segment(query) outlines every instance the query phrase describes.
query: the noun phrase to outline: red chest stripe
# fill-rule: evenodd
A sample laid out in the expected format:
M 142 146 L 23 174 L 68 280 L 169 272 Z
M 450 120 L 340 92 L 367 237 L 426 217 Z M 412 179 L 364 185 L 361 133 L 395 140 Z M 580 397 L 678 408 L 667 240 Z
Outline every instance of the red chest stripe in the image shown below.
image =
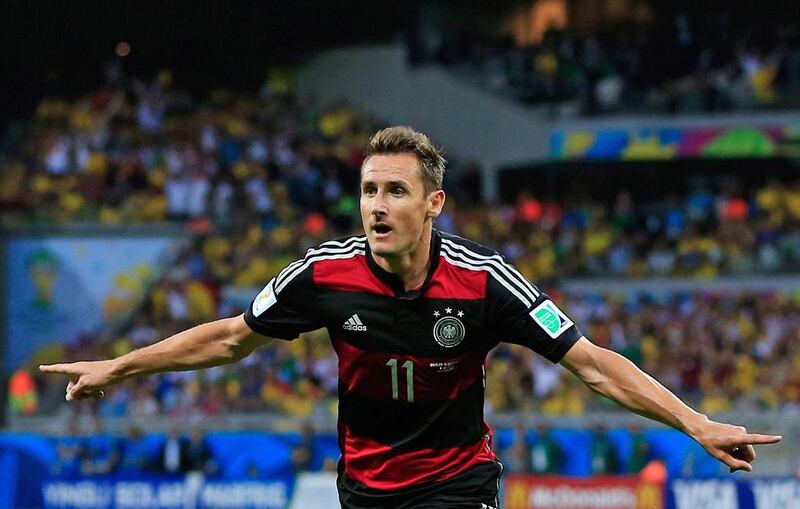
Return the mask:
M 390 287 L 377 278 L 368 267 L 364 256 L 356 256 L 350 259 L 332 260 L 320 260 L 313 265 L 313 276 L 315 285 L 342 291 L 371 293 L 390 296 L 394 295 Z
M 321 260 L 315 263 L 313 269 L 314 284 L 335 290 L 370 293 L 381 295 L 394 296 L 391 288 L 374 275 L 367 265 L 366 260 L 362 255 L 347 259 L 335 260 Z M 472 300 L 485 298 L 487 272 L 478 270 L 472 270 L 452 265 L 442 258 L 430 280 L 423 296 L 427 298 L 460 299 Z
M 440 262 L 428 285 L 423 297 L 430 298 L 463 299 L 483 299 L 485 296 L 487 272 L 478 270 L 471 270 L 451 265 L 444 258 L 440 258 Z

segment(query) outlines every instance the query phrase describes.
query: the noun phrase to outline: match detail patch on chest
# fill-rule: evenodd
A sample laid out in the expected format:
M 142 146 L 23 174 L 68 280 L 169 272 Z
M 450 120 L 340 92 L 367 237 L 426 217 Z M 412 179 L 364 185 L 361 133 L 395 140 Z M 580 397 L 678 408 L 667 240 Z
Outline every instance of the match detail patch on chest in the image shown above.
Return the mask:
M 543 302 L 532 311 L 531 310 L 530 315 L 533 319 L 550 337 L 554 339 L 561 335 L 566 330 L 574 324 L 563 312 L 562 313 L 552 301 L 547 300 Z

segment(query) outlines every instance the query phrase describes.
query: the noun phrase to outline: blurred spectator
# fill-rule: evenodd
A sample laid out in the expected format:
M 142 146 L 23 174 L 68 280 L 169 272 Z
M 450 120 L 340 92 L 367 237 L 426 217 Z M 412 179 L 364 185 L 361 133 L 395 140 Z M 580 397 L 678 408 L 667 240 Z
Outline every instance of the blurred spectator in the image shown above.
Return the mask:
M 547 426 L 541 424 L 536 427 L 535 435 L 530 446 L 530 472 L 541 475 L 545 475 L 558 474 L 563 457 L 563 453 L 558 443 L 553 439 Z
M 523 424 L 517 424 L 513 431 L 513 440 L 511 444 L 502 454 L 504 464 L 508 471 L 514 473 L 525 473 L 530 471 L 531 467 L 531 449 L 527 436 L 528 430 Z
M 152 470 L 154 459 L 152 448 L 149 445 L 143 438 L 143 431 L 139 426 L 133 425 L 128 429 L 126 438 L 123 442 L 121 449 L 121 458 L 119 464 L 119 471 L 122 473 L 140 473 Z
M 134 347 L 136 348 L 149 345 L 159 339 L 156 331 L 149 322 L 144 314 L 136 317 L 135 324 L 128 335 Z
M 177 474 L 185 472 L 189 469 L 189 450 L 187 441 L 182 438 L 178 427 L 172 427 L 169 431 L 165 442 L 160 449 L 157 458 L 158 470 L 164 473 L 171 474 Z
M 211 450 L 207 442 L 204 431 L 199 426 L 195 426 L 190 429 L 188 444 L 186 448 L 187 464 L 187 470 L 194 472 L 200 472 L 206 475 L 214 475 L 217 471 L 218 467 Z
M 81 465 L 81 473 L 84 475 L 108 475 L 116 472 L 119 465 L 120 457 L 120 442 L 118 438 L 106 431 L 103 421 L 99 418 L 94 418 L 92 434 L 85 440 L 86 453 Z
M 617 473 L 617 459 L 615 450 L 612 442 L 607 432 L 607 428 L 601 424 L 595 427 L 592 439 L 591 454 L 591 466 L 593 475 L 611 475 Z
M 133 392 L 133 396 L 127 406 L 127 413 L 138 418 L 148 418 L 146 417 L 159 414 L 159 406 L 152 389 L 152 381 L 137 381 L 138 382 Z
M 301 441 L 293 450 L 291 454 L 291 458 L 293 466 L 296 472 L 302 472 L 309 471 L 311 467 L 311 463 L 314 453 L 314 429 L 312 423 L 304 422 L 300 429 Z
M 12 414 L 17 415 L 31 415 L 36 413 L 38 408 L 38 394 L 35 382 L 28 370 L 27 366 L 23 365 L 11 375 L 8 385 L 8 390 L 9 406 Z
M 87 452 L 86 447 L 85 439 L 80 436 L 78 424 L 75 420 L 71 419 L 67 421 L 67 427 L 66 434 L 58 437 L 55 445 L 56 461 L 52 467 L 52 473 L 62 478 L 71 478 L 79 476 L 81 472 L 81 464 Z
M 631 453 L 628 463 L 628 467 L 627 472 L 631 474 L 637 474 L 641 472 L 652 458 L 650 456 L 650 446 L 642 431 L 641 426 L 637 425 L 632 425 L 629 429 L 630 435 L 632 440 Z

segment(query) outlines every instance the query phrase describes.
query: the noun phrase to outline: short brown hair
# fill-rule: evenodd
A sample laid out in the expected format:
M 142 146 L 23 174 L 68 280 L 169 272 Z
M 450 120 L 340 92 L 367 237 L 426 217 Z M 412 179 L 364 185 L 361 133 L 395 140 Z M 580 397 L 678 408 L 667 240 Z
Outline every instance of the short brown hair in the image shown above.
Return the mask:
M 376 154 L 391 154 L 410 153 L 416 155 L 420 163 L 420 169 L 426 195 L 434 191 L 442 189 L 445 169 L 447 162 L 443 156 L 441 150 L 436 147 L 426 135 L 406 126 L 395 126 L 378 130 L 370 139 L 365 154 L 365 160 Z

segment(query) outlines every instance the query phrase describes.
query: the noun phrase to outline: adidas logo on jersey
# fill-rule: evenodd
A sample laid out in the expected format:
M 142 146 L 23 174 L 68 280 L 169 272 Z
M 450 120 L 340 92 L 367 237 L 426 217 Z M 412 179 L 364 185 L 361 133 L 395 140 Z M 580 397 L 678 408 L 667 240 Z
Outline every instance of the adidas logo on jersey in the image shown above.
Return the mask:
M 367 331 L 367 327 L 363 324 L 357 314 L 352 315 L 343 325 L 343 330 L 360 331 Z

